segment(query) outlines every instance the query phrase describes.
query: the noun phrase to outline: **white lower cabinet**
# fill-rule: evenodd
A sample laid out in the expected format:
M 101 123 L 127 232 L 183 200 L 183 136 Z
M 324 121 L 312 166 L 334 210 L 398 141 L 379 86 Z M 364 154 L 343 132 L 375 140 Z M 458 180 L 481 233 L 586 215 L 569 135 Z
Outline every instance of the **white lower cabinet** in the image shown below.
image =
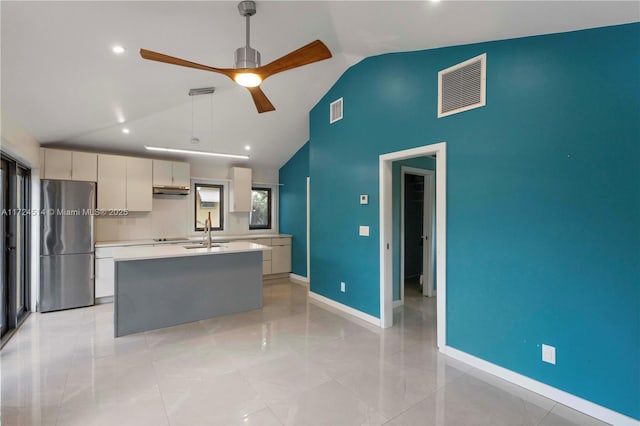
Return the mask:
M 287 273 L 291 272 L 291 237 L 276 237 L 272 238 L 260 238 L 244 240 L 263 245 L 270 246 L 272 250 L 267 250 L 263 251 L 263 275 L 278 274 Z
M 95 298 L 109 297 L 114 295 L 114 262 L 113 258 L 96 258 L 95 271 Z
M 291 237 L 279 237 L 277 238 L 272 238 L 271 269 L 271 274 L 287 273 L 291 272 Z
M 97 248 L 95 250 L 95 293 L 94 298 L 96 299 L 115 296 L 114 295 L 115 270 L 112 250 L 117 248 L 126 247 L 132 247 L 151 246 L 150 245 L 138 245 L 116 246 Z
M 114 292 L 114 264 L 112 251 L 112 247 L 107 247 L 103 248 L 95 248 L 95 298 L 97 299 L 105 297 L 113 296 Z
M 271 250 L 266 250 L 264 251 L 263 252 L 263 275 L 268 275 L 272 273 L 272 254 Z

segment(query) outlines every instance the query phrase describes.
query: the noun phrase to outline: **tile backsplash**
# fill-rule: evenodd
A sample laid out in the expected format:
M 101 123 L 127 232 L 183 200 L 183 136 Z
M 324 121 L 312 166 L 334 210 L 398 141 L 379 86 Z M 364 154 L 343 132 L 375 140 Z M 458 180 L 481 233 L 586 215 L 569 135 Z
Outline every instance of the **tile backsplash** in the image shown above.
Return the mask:
M 169 196 L 154 196 L 152 210 L 151 212 L 130 212 L 128 216 L 114 217 L 96 217 L 95 232 L 96 241 L 116 241 L 149 239 L 161 237 L 171 237 L 184 236 L 194 233 L 189 231 L 189 197 Z

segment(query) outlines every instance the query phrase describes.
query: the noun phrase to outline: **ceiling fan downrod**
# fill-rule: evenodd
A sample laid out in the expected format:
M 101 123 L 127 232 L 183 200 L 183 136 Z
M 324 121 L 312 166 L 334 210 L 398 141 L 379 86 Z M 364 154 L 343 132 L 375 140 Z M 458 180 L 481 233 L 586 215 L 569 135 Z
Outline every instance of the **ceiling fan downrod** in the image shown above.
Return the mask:
M 238 4 L 238 8 L 240 15 L 246 17 L 246 46 L 236 49 L 235 54 L 235 68 L 256 68 L 260 66 L 260 54 L 257 50 L 250 47 L 250 17 L 256 13 L 256 5 L 254 1 L 242 1 Z

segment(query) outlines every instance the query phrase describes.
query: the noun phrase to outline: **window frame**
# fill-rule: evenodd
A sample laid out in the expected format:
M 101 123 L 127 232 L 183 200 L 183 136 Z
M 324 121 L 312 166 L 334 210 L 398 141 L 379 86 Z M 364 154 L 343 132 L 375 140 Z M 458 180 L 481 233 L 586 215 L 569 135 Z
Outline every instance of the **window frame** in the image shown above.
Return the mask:
M 251 191 L 266 191 L 268 195 L 267 212 L 267 225 L 252 225 L 251 220 L 251 215 L 252 211 L 249 212 L 249 221 L 248 225 L 250 230 L 271 230 L 273 226 L 273 210 L 272 206 L 273 202 L 273 198 L 272 198 L 274 191 L 272 191 L 272 188 L 263 186 L 252 186 Z M 251 209 L 253 210 L 253 193 L 252 195 Z
M 220 195 L 219 222 L 220 226 L 211 228 L 212 231 L 224 231 L 224 219 L 225 215 L 224 190 L 225 189 L 223 184 L 218 184 L 202 182 L 194 182 L 194 196 L 193 209 L 194 213 L 193 220 L 193 224 L 195 232 L 204 232 L 204 226 L 199 226 L 197 221 L 198 215 L 198 197 L 197 193 L 198 187 L 213 188 L 219 189 Z

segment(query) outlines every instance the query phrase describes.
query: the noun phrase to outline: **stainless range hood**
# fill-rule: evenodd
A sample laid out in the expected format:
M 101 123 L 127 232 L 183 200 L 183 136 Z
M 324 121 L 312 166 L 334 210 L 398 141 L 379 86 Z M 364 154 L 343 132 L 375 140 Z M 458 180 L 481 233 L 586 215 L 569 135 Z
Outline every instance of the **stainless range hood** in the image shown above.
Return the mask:
M 168 195 L 189 195 L 190 190 L 189 186 L 153 186 L 153 195 L 159 194 Z

